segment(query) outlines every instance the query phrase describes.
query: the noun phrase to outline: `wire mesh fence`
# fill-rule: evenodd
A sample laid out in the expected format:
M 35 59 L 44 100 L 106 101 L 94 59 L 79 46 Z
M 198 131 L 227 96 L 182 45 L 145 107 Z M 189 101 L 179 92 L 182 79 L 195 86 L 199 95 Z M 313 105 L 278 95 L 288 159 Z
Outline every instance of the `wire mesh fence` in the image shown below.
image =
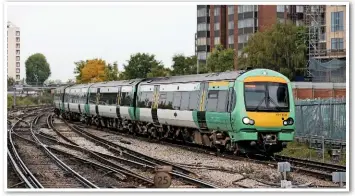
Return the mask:
M 322 162 L 326 162 L 345 165 L 346 155 L 346 103 L 345 98 L 331 98 L 329 99 L 320 99 L 296 100 L 296 121 L 295 142 L 290 144 L 282 153 L 285 153 L 285 155 L 308 159 Z
M 331 99 L 296 100 L 296 128 L 295 137 L 324 137 L 325 140 L 333 140 L 346 141 L 346 102 L 344 98 L 338 99 L 331 98 Z

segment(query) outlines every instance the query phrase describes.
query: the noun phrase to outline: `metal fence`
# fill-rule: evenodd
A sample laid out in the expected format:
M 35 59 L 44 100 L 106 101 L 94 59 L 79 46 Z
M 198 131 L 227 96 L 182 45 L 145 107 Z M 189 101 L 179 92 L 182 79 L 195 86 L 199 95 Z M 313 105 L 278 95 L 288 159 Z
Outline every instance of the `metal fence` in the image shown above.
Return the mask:
M 296 128 L 295 137 L 303 137 L 307 138 L 316 137 L 323 138 L 327 140 L 333 140 L 346 141 L 346 103 L 345 99 L 331 99 L 297 100 L 296 103 Z

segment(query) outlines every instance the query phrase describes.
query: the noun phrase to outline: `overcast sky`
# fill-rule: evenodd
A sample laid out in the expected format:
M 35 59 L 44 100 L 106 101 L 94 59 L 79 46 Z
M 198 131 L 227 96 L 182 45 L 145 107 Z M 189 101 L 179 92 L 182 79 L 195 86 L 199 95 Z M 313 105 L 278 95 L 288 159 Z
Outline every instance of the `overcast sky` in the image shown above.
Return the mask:
M 70 78 L 74 78 L 73 70 L 75 61 L 84 60 L 94 58 L 101 58 L 109 62 L 117 61 L 119 65 L 119 69 L 122 70 L 122 64 L 126 64 L 131 54 L 139 52 L 147 52 L 156 55 L 156 59 L 162 61 L 166 67 L 170 67 L 172 63 L 172 56 L 177 53 L 182 53 L 186 55 L 194 55 L 194 36 L 196 29 L 196 5 L 112 5 L 93 6 L 87 5 L 64 5 L 60 6 L 40 5 L 9 5 L 7 10 L 8 20 L 20 28 L 21 34 L 21 80 L 25 75 L 25 60 L 32 54 L 39 52 L 45 55 L 50 65 L 52 73 L 50 79 L 60 79 L 64 82 Z

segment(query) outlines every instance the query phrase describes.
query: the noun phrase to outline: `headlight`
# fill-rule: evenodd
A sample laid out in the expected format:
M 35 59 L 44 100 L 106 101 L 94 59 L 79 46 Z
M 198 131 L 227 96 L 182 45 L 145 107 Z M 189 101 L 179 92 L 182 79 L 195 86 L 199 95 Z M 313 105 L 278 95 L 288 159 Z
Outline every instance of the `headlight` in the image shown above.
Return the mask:
M 285 126 L 289 125 L 293 125 L 294 124 L 294 120 L 292 118 L 288 118 L 288 119 L 283 121 L 283 125 Z
M 293 125 L 294 124 L 294 120 L 291 118 L 290 117 L 287 121 L 289 125 Z
M 244 124 L 249 124 L 250 119 L 248 117 L 244 117 L 242 120 Z
M 247 125 L 254 125 L 255 123 L 255 121 L 247 117 L 244 117 L 242 120 L 243 123 Z

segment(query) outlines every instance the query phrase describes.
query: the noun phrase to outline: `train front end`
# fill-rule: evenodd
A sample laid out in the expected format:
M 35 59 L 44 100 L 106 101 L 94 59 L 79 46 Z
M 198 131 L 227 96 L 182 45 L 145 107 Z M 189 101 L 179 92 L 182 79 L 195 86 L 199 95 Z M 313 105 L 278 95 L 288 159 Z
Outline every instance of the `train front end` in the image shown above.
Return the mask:
M 237 100 L 237 106 L 239 113 L 234 115 L 237 116 L 236 124 L 238 145 L 244 150 L 255 153 L 255 151 L 270 154 L 282 151 L 287 145 L 287 143 L 293 141 L 295 128 L 295 108 L 291 84 L 288 78 L 277 72 L 266 69 L 255 69 L 242 74 L 237 80 L 236 85 L 238 85 Z

